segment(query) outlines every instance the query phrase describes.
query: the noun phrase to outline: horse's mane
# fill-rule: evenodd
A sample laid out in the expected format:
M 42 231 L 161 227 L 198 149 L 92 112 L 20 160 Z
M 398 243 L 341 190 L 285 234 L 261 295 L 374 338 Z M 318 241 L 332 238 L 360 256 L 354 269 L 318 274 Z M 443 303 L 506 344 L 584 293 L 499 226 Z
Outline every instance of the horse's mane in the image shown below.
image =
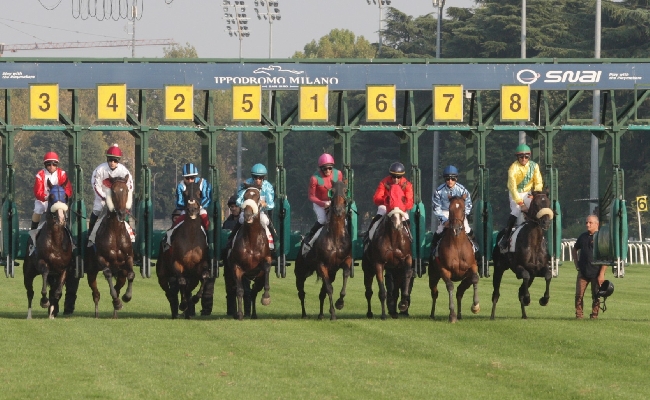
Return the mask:
M 344 197 L 346 197 L 346 183 L 340 180 L 335 182 L 334 182 L 332 186 L 332 194 L 335 195 L 340 195 Z

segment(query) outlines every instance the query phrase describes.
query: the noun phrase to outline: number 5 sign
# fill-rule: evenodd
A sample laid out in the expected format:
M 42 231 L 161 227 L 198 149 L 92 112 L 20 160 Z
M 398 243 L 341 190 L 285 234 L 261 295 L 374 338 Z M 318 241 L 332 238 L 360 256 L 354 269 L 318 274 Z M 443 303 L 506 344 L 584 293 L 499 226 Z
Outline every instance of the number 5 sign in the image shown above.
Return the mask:
M 502 85 L 501 90 L 501 121 L 530 121 L 530 89 L 528 85 Z
M 261 121 L 261 95 L 262 93 L 261 86 L 257 85 L 232 85 L 232 102 L 233 100 L 232 117 L 233 121 Z
M 648 212 L 647 196 L 640 196 L 636 198 L 637 204 L 637 210 L 640 212 Z

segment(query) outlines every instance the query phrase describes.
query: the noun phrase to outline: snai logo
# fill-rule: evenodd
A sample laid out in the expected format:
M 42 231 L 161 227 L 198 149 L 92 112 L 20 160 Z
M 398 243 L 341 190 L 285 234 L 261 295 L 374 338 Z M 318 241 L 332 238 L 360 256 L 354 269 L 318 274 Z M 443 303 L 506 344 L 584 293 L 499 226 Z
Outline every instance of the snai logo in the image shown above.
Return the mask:
M 595 83 L 600 82 L 602 71 L 589 70 L 573 71 L 554 70 L 546 72 L 545 76 L 544 83 L 562 83 L 567 82 L 574 83 L 578 82 L 583 83 Z M 518 72 L 516 76 L 518 81 L 523 84 L 527 84 L 529 85 L 534 83 L 542 76 L 538 73 L 529 69 L 523 69 Z

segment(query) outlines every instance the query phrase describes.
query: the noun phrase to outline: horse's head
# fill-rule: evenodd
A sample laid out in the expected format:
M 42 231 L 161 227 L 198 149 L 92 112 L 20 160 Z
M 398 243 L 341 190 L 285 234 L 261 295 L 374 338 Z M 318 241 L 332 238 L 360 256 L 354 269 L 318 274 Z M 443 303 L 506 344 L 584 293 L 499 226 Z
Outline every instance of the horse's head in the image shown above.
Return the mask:
M 336 217 L 342 217 L 346 214 L 347 208 L 347 198 L 348 200 L 346 182 L 342 181 L 338 181 L 333 183 L 332 188 L 329 192 L 330 204 L 329 212 Z
M 185 209 L 188 216 L 192 219 L 196 219 L 200 213 L 201 205 L 201 192 L 200 185 L 195 182 L 185 183 L 185 189 L 183 192 L 183 197 L 185 201 Z
M 547 230 L 550 225 L 551 220 L 554 218 L 555 212 L 549 207 L 551 206 L 549 197 L 547 192 L 541 191 L 535 191 L 531 193 L 533 197 L 531 201 L 527 214 L 528 218 L 538 223 L 543 230 Z
M 47 198 L 48 206 L 48 212 L 51 214 L 55 224 L 58 225 L 64 226 L 66 222 L 66 213 L 68 210 L 68 197 L 63 187 L 59 185 L 53 185 L 48 178 L 47 183 L 49 190 L 49 194 Z
M 259 215 L 260 207 L 260 200 L 261 196 L 260 191 L 257 187 L 251 186 L 245 189 L 242 205 L 242 209 L 244 214 L 244 222 L 249 224 L 253 222 L 254 218 Z
M 106 205 L 109 212 L 114 212 L 120 222 L 124 221 L 132 204 L 132 193 L 129 189 L 127 184 L 129 177 L 129 174 L 122 178 L 118 177 L 113 178 L 109 178 L 110 187 L 106 196 Z
M 450 201 L 449 206 L 449 227 L 454 232 L 454 236 L 458 236 L 462 232 L 464 231 L 465 209 L 465 202 L 467 195 L 465 194 L 462 196 L 457 196 L 449 197 Z

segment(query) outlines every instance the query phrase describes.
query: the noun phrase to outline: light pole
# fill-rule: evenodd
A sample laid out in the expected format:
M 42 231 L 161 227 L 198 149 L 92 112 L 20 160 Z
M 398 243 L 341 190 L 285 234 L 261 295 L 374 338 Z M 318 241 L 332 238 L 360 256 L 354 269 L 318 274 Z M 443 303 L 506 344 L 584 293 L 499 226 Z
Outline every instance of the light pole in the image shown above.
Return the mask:
M 366 0 L 369 6 L 373 4 L 378 5 L 379 9 L 379 28 L 378 35 L 379 39 L 378 44 L 378 48 L 377 55 L 381 54 L 382 40 L 382 36 L 381 31 L 382 29 L 383 11 L 384 6 L 388 6 L 391 4 L 391 0 Z
M 593 134 L 591 134 L 591 148 L 590 153 L 591 157 L 590 164 L 590 200 L 589 212 L 593 213 L 598 203 L 592 200 L 599 198 L 599 149 L 598 138 Z M 594 58 L 598 60 L 601 56 L 601 0 L 596 0 L 595 33 L 595 49 Z M 600 90 L 593 90 L 592 115 L 593 125 L 600 125 Z
M 273 36 L 272 33 L 273 21 L 279 21 L 281 17 L 279 6 L 279 1 L 255 0 L 254 3 L 255 8 L 254 9 L 257 15 L 258 20 L 264 19 L 268 21 L 269 25 L 269 59 L 273 58 L 272 57 L 272 40 Z M 270 89 L 268 95 L 269 118 L 270 116 L 272 119 L 272 92 Z M 266 12 L 264 12 L 264 7 L 266 7 Z M 259 7 L 263 7 L 261 11 Z
M 248 24 L 249 17 L 248 19 L 246 12 L 246 7 L 243 0 L 234 0 L 234 4 L 231 4 L 231 0 L 223 0 L 223 6 L 224 18 L 227 24 L 227 31 L 231 37 L 238 37 L 239 41 L 239 58 L 242 58 L 242 42 L 244 37 L 249 37 L 250 35 Z
M 526 4 L 526 0 L 522 0 L 522 4 L 521 17 L 522 20 L 521 25 L 521 58 L 526 60 Z M 519 144 L 526 144 L 526 135 L 525 131 L 519 131 Z M 524 125 L 524 122 L 520 122 L 520 125 Z
M 433 152 L 432 185 L 432 199 L 435 194 L 437 186 L 438 169 L 439 159 L 439 131 L 435 130 L 433 134 Z M 437 10 L 437 25 L 436 48 L 436 59 L 439 59 L 441 55 L 441 32 L 442 12 L 445 4 L 445 0 L 432 0 L 433 5 Z M 437 221 L 434 217 L 431 221 L 431 230 L 434 231 L 437 227 L 435 225 Z M 438 125 L 438 123 L 434 121 L 434 125 Z

